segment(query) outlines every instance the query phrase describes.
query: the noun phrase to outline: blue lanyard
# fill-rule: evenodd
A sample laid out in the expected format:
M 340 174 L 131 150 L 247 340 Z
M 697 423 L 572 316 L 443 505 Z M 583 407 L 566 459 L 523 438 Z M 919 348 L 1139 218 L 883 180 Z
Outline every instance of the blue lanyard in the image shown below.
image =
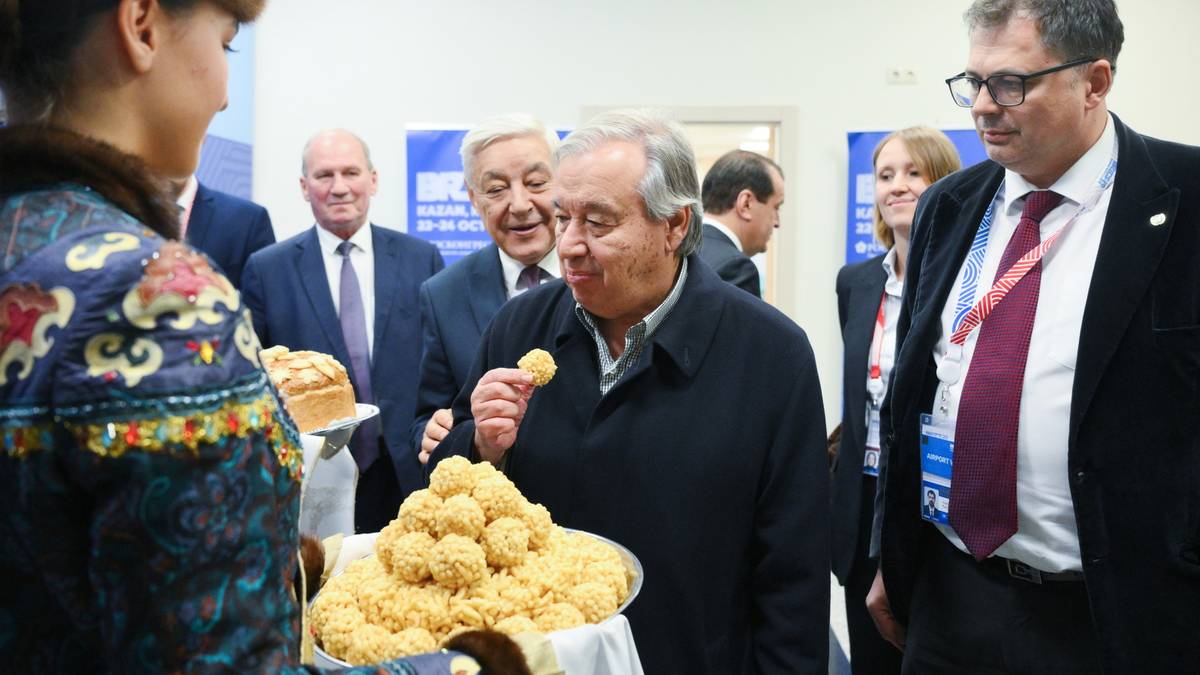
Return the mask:
M 988 207 L 978 228 L 966 260 L 962 283 L 955 307 L 955 312 L 952 324 L 952 332 L 956 332 L 975 303 L 989 236 L 999 195 L 1004 189 L 1003 181 Z M 1118 163 L 1117 158 L 1118 150 L 1117 139 L 1114 137 L 1110 160 L 1097 179 L 1095 187 L 1067 223 L 1073 223 L 1079 216 L 1095 207 L 1102 195 L 1113 184 Z
M 996 200 L 994 196 L 985 213 L 969 250 L 961 288 L 956 304 L 954 318 L 952 323 L 953 331 L 956 331 L 974 304 L 980 276 L 986 252 L 989 233 L 993 222 Z

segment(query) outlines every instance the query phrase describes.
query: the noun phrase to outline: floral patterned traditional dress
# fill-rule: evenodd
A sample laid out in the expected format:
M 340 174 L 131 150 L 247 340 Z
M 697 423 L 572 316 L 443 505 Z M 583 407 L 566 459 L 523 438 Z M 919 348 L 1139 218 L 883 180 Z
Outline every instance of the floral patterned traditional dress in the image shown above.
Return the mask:
M 63 132 L 0 130 L 0 241 L 4 247 L 0 281 L 0 579 L 0 672 L 57 672 L 288 671 L 298 662 L 301 614 L 292 586 L 297 566 L 299 493 L 302 465 L 297 433 L 258 362 L 258 342 L 237 291 L 201 254 L 146 227 L 147 220 L 173 218 L 131 159 L 107 147 Z M 385 672 L 450 672 L 453 653 L 428 655 L 379 667 Z M 126 201 L 124 210 L 101 193 Z

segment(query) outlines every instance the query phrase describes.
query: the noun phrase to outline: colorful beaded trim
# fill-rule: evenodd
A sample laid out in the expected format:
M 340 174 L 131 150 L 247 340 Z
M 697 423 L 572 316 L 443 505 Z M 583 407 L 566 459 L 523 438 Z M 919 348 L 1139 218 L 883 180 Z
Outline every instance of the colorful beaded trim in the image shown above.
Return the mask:
M 303 476 L 303 459 L 301 450 L 292 442 L 282 423 L 277 420 L 278 408 L 275 399 L 269 393 L 247 403 L 230 402 L 211 412 L 100 424 L 64 422 L 64 426 L 70 431 L 92 452 L 103 457 L 116 458 L 135 448 L 148 452 L 161 452 L 170 445 L 185 447 L 194 454 L 201 443 L 212 443 L 227 437 L 243 438 L 253 432 L 262 431 L 274 450 L 280 463 L 295 480 Z M 4 446 L 7 454 L 18 458 L 52 447 L 53 441 L 50 424 L 42 423 L 27 427 L 10 427 L 4 431 Z

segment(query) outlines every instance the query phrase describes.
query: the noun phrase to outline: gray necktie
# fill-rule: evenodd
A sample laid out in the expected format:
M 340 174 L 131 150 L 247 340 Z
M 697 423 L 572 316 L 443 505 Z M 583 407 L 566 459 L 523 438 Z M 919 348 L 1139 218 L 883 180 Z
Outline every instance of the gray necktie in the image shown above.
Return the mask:
M 538 286 L 549 274 L 536 265 L 528 265 L 520 273 L 516 285 L 516 290 L 526 290 Z
M 371 379 L 369 346 L 367 338 L 365 313 L 359 283 L 350 256 L 355 244 L 344 240 L 336 249 L 343 259 L 340 277 L 340 307 L 339 316 L 343 337 L 350 356 L 358 403 L 374 403 Z M 351 451 L 361 472 L 365 471 L 379 456 L 379 418 L 375 417 L 363 423 L 351 439 Z

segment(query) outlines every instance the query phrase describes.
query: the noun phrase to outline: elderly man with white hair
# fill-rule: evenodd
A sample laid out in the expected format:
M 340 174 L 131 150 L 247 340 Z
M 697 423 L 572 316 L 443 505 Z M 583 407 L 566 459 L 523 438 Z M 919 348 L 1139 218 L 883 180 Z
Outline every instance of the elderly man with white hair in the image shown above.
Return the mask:
M 823 408 L 812 351 L 803 331 L 775 309 L 723 281 L 696 258 L 702 220 L 694 155 L 681 127 L 652 112 L 631 110 L 603 114 L 565 139 L 555 154 L 554 212 L 563 281 L 544 285 L 502 306 L 483 338 L 466 385 L 453 404 L 454 428 L 434 452 L 430 466 L 453 453 L 499 464 L 530 500 L 544 504 L 561 525 L 600 534 L 628 546 L 645 565 L 645 588 L 626 612 L 647 673 L 826 672 L 829 594 L 828 497 Z M 551 351 L 559 367 L 554 379 L 534 393 L 531 376 L 513 366 L 532 347 Z
M 460 148 L 468 196 L 494 243 L 475 252 L 421 284 L 420 296 L 423 344 L 416 416 L 411 433 L 422 464 L 428 461 L 429 454 L 451 429 L 452 421 L 449 407 L 466 380 L 482 334 L 500 307 L 509 299 L 559 275 L 550 193 L 552 153 L 559 143 L 557 135 L 537 119 L 527 114 L 510 114 L 484 120 L 465 135 Z

